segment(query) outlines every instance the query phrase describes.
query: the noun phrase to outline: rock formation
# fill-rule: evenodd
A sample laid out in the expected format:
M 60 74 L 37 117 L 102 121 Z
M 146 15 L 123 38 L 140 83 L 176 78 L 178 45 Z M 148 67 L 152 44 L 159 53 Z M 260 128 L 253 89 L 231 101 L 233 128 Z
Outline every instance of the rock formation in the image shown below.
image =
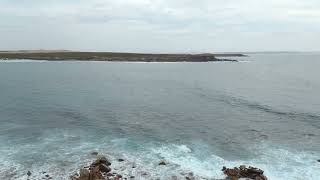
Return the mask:
M 90 166 L 82 168 L 79 173 L 80 174 L 77 173 L 70 178 L 73 180 L 117 180 L 121 178 L 122 176 L 116 173 L 109 173 L 113 170 L 110 168 L 111 162 L 104 156 L 99 156 L 96 161 L 93 162 Z
M 232 169 L 230 169 L 225 167 L 224 166 L 222 170 L 226 176 L 227 175 L 231 180 L 238 180 L 241 178 L 248 178 L 254 180 L 267 180 L 267 177 L 263 175 L 264 171 L 260 169 L 252 167 L 251 166 L 247 167 L 243 165 L 238 168 L 236 167 Z

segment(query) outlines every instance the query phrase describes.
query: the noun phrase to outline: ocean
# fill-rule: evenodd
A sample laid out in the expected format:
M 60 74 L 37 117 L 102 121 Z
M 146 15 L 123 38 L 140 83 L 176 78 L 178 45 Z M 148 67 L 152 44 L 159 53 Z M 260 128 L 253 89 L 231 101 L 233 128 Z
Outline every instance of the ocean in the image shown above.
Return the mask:
M 263 169 L 270 180 L 317 180 L 320 176 L 320 136 L 320 53 L 276 53 L 272 54 L 250 54 L 249 57 L 239 58 L 240 62 L 220 62 L 198 63 L 187 62 L 173 63 L 87 62 L 74 61 L 70 62 L 63 61 L 58 62 L 21 60 L 0 62 L 0 180 L 25 180 L 29 170 L 35 178 L 45 171 L 54 179 L 67 179 L 81 167 L 87 165 L 95 158 L 90 154 L 95 151 L 105 155 L 112 160 L 112 166 L 125 175 L 133 175 L 138 179 L 184 179 L 185 175 L 192 172 L 197 179 L 225 179 L 221 170 L 223 166 L 232 167 L 244 164 L 254 166 Z M 163 159 L 169 164 L 163 167 L 157 164 Z M 126 159 L 123 163 L 117 162 L 117 158 Z

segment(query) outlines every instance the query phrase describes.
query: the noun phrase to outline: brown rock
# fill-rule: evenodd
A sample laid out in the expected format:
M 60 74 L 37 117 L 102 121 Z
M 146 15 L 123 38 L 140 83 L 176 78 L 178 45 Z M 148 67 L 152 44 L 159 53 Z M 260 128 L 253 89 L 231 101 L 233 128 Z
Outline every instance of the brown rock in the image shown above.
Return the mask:
M 99 167 L 97 167 L 93 168 L 93 169 L 90 173 L 89 180 L 105 180 L 105 179 L 101 173 L 99 169 Z
M 223 172 L 227 175 L 230 176 L 238 176 L 239 174 L 239 170 L 235 168 L 236 169 L 227 169 Z
M 195 178 L 193 173 L 191 172 L 187 174 L 189 175 L 185 177 L 187 180 L 194 180 Z
M 236 167 L 232 169 L 231 169 L 224 167 L 223 167 L 222 171 L 232 180 L 237 180 L 240 178 L 249 178 L 255 180 L 267 180 L 267 177 L 263 175 L 264 171 L 260 169 L 253 167 L 251 167 L 247 168 L 247 167 L 243 165 L 238 168 Z
M 110 166 L 111 164 L 107 159 L 107 157 L 106 159 L 103 155 L 102 157 L 99 157 L 96 161 L 91 164 L 89 169 L 91 170 L 95 167 L 97 167 L 103 164 L 103 165 Z
M 105 164 L 108 166 L 112 165 L 111 164 L 111 162 L 104 156 L 102 156 L 98 158 L 96 162 L 98 163 Z
M 162 161 L 158 164 L 161 165 L 166 165 L 168 164 L 164 161 Z
M 246 168 L 246 166 L 244 165 L 242 165 L 238 168 L 241 170 L 245 170 Z
M 89 180 L 90 175 L 90 171 L 86 169 L 80 169 L 80 177 L 77 179 L 82 180 Z
M 246 170 L 250 173 L 253 174 L 254 173 L 255 174 L 259 174 L 259 175 L 264 173 L 264 171 L 260 169 L 252 167 L 250 167 Z
M 193 177 L 186 176 L 186 178 L 185 176 L 186 180 L 195 180 L 195 178 Z
M 257 180 L 267 180 L 267 178 L 263 175 L 259 175 L 261 176 L 258 176 L 254 179 Z
M 111 171 L 111 168 L 104 164 L 100 164 L 99 166 L 99 170 L 102 172 L 103 172 L 107 173 Z
M 117 175 L 116 177 L 121 178 L 122 178 L 122 175 L 118 174 Z

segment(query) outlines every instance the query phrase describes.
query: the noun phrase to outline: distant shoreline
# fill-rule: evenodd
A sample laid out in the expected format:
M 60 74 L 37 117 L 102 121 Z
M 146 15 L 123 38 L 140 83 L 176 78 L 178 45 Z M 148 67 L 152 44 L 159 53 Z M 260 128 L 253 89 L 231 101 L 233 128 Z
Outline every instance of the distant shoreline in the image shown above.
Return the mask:
M 18 60 L 23 59 L 36 60 L 59 61 L 108 61 L 131 62 L 206 62 L 225 61 L 238 62 L 234 59 L 224 59 L 231 57 L 244 57 L 247 55 L 241 54 L 234 54 L 230 53 L 220 54 L 222 53 L 216 54 L 162 54 L 155 54 L 133 53 L 129 53 L 107 52 L 85 52 L 63 51 L 47 51 L 43 50 L 33 51 L 28 51 L 25 50 L 21 51 L 0 51 L 0 60 Z

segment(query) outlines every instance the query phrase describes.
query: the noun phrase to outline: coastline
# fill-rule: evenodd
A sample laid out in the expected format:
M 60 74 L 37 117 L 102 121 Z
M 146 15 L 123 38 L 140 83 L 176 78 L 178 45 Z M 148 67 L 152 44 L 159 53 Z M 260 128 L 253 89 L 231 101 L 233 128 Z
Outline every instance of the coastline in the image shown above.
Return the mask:
M 79 165 L 77 169 L 65 175 L 63 179 L 74 180 L 114 180 L 153 179 L 152 173 L 148 167 L 139 167 L 135 162 L 125 158 L 116 158 L 108 156 L 103 155 L 96 151 L 90 152 L 91 161 L 89 161 L 85 164 Z M 229 168 L 223 166 L 221 170 L 221 179 L 225 180 L 229 179 L 234 180 L 246 179 L 251 180 L 268 180 L 268 178 L 264 175 L 264 171 L 258 168 L 250 166 L 240 165 L 239 167 Z M 207 180 L 212 178 L 202 176 L 196 174 L 192 171 L 187 171 L 181 172 L 174 174 L 164 175 L 167 172 L 176 165 L 164 159 L 159 161 L 155 164 L 153 168 L 159 170 L 164 176 L 156 179 L 166 179 L 177 180 L 181 179 L 190 180 Z M 43 170 L 39 170 L 35 171 L 28 170 L 25 176 L 27 180 L 36 179 L 52 180 L 58 178 L 48 170 Z
M 233 59 L 229 59 L 229 57 L 242 57 L 247 56 L 242 54 L 232 54 L 228 53 L 224 54 L 153 54 L 131 53 L 126 53 L 104 52 L 83 52 L 63 51 L 57 52 L 59 51 L 0 51 L 0 60 L 6 60 L 6 61 L 23 59 L 34 60 L 61 61 L 105 61 L 128 62 L 219 62 L 223 61 L 238 62 L 238 60 Z

